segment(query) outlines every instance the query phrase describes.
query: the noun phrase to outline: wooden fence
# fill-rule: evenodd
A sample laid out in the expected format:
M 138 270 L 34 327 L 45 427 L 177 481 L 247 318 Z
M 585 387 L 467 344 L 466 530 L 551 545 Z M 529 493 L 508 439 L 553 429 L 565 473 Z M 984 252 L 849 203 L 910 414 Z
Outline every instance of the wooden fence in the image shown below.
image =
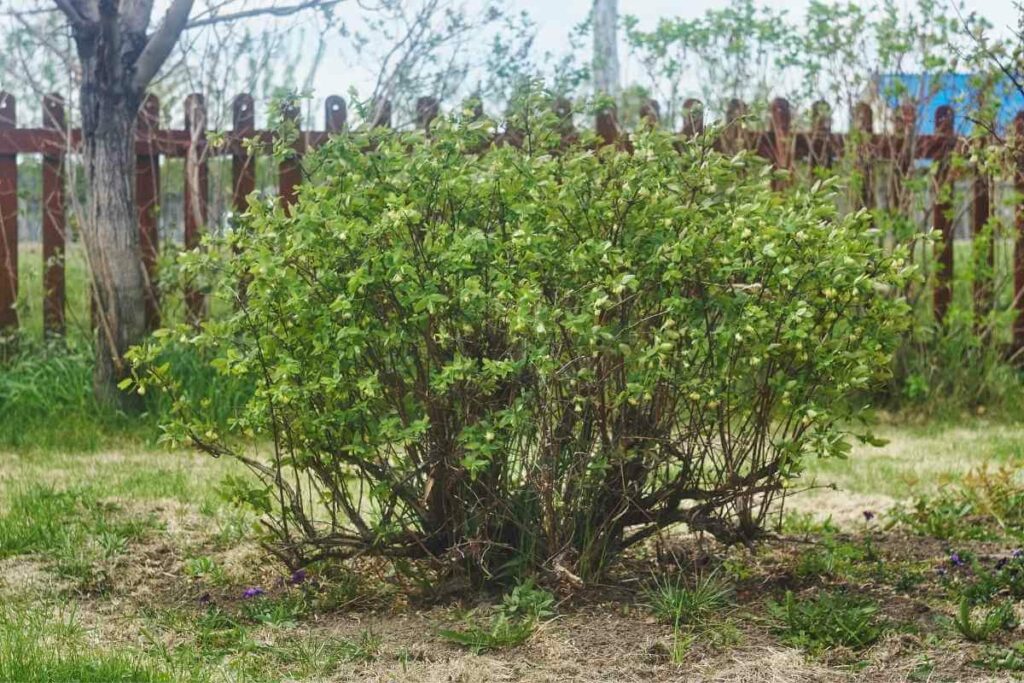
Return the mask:
M 751 148 L 781 169 L 792 169 L 798 160 L 812 167 L 827 167 L 846 154 L 852 155 L 862 177 L 860 203 L 870 209 L 876 206 L 874 174 L 878 162 L 890 163 L 905 178 L 918 158 L 935 162 L 937 188 L 931 210 L 931 225 L 942 237 L 932 303 L 936 321 L 944 322 L 952 299 L 954 270 L 952 209 L 953 183 L 964 171 L 952 169 L 952 154 L 970 149 L 971 141 L 955 134 L 954 113 L 948 105 L 936 109 L 933 134 L 918 135 L 915 106 L 901 106 L 891 133 L 875 133 L 872 109 L 863 102 L 853 112 L 852 134 L 832 133 L 830 108 L 823 102 L 813 104 L 809 131 L 793 131 L 791 105 L 783 98 L 772 101 L 769 120 L 764 130 L 749 130 L 745 104 L 734 99 L 726 109 L 726 123 L 715 145 L 727 153 Z M 231 156 L 233 210 L 245 211 L 247 196 L 255 189 L 257 159 L 249 154 L 244 141 L 254 138 L 263 146 L 273 143 L 273 132 L 255 129 L 255 102 L 249 94 L 237 95 L 232 104 L 233 128 L 218 136 L 224 144 L 209 146 L 203 95 L 194 94 L 186 98 L 184 127 L 170 130 L 159 128 L 159 101 L 149 95 L 139 111 L 136 144 L 136 194 L 143 265 L 152 283 L 156 278 L 158 193 L 161 157 L 184 158 L 184 241 L 187 249 L 196 246 L 207 217 L 209 157 Z M 15 97 L 0 90 L 0 331 L 17 327 L 18 253 L 17 154 L 41 154 L 43 158 L 42 189 L 43 194 L 44 328 L 49 335 L 64 333 L 65 278 L 64 269 L 67 203 L 65 175 L 67 158 L 80 144 L 80 130 L 65 130 L 64 105 L 59 95 L 48 95 L 42 101 L 43 127 L 17 128 Z M 296 155 L 277 164 L 278 190 L 284 204 L 293 204 L 302 176 L 301 155 L 344 129 L 347 117 L 345 100 L 333 95 L 325 100 L 324 131 L 301 131 L 294 146 Z M 1012 333 L 1013 349 L 1024 349 L 1024 198 L 1024 152 L 1017 151 L 1012 177 L 1019 201 L 1014 208 L 1013 305 L 1016 310 Z M 972 167 L 971 235 L 979 235 L 990 220 L 993 179 Z M 629 139 L 611 110 L 596 116 L 596 131 L 603 142 L 629 148 Z M 704 131 L 703 105 L 695 99 L 684 102 L 682 136 L 694 136 Z M 995 293 L 991 281 L 978 276 L 974 283 L 974 302 L 977 312 L 991 310 Z M 426 127 L 439 111 L 437 99 L 421 97 L 417 104 L 417 126 Z M 154 286 L 147 297 L 147 321 L 152 328 L 159 324 L 159 307 Z M 186 292 L 188 317 L 198 319 L 204 307 L 200 292 Z M 640 119 L 652 125 L 659 121 L 658 103 L 650 100 L 641 107 Z M 1024 109 L 1014 119 L 1014 139 L 1024 141 Z M 390 126 L 390 105 L 382 106 L 381 125 Z M 985 257 L 991 267 L 994 257 L 993 240 Z

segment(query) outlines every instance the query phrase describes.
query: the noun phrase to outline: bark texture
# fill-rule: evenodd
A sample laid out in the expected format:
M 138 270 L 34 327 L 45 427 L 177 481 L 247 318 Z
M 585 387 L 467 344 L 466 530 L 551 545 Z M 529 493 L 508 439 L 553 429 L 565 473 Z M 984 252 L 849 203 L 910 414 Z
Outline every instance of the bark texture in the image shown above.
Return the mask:
M 618 0 L 594 0 L 592 11 L 594 53 L 592 66 L 595 94 L 617 97 L 619 93 L 619 63 L 617 46 Z
M 147 85 L 166 58 L 185 25 L 193 0 L 173 0 L 158 29 L 147 35 L 154 0 L 54 0 L 71 24 L 81 68 L 80 108 L 84 162 L 89 191 L 81 228 L 90 267 L 96 333 L 93 387 L 99 401 L 132 411 L 139 406 L 138 396 L 121 392 L 117 385 L 129 372 L 123 354 L 133 345 L 141 342 L 145 333 L 146 277 L 143 264 L 135 199 L 135 130 L 137 113 Z
M 126 350 L 143 339 L 145 332 L 145 280 L 134 199 L 134 177 L 124 169 L 134 169 L 134 116 L 121 106 L 109 107 L 99 104 L 100 117 L 94 134 L 85 136 L 84 156 L 88 183 L 91 190 L 83 231 L 93 280 L 97 331 L 95 343 L 94 392 L 100 400 L 130 408 L 128 395 L 118 391 L 116 384 L 128 373 L 123 358 Z
M 96 328 L 94 378 L 94 392 L 99 400 L 126 408 L 132 407 L 130 398 L 118 390 L 117 384 L 127 373 L 123 355 L 130 346 L 141 341 L 145 332 L 145 286 L 134 200 L 134 147 L 135 117 L 140 101 L 124 65 L 131 64 L 130 53 L 139 49 L 139 43 L 124 31 L 123 17 L 118 16 L 117 5 L 101 3 L 99 21 L 76 30 L 76 40 L 82 68 L 82 80 L 80 96 L 84 161 L 89 192 L 82 230 L 91 272 Z

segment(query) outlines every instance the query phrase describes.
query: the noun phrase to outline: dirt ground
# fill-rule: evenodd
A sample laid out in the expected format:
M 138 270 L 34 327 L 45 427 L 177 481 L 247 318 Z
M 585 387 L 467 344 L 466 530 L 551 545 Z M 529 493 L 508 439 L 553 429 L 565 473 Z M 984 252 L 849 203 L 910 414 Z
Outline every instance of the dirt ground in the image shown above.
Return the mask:
M 167 677 L 153 680 L 270 680 L 488 683 L 492 682 L 843 681 L 1021 681 L 1024 670 L 998 670 L 980 664 L 992 660 L 992 647 L 1011 648 L 1024 640 L 1021 626 L 986 643 L 968 643 L 950 626 L 956 607 L 943 581 L 952 552 L 990 563 L 1014 550 L 1013 540 L 940 540 L 891 523 L 887 511 L 906 500 L 895 485 L 886 490 L 860 475 L 839 489 L 819 488 L 789 500 L 783 531 L 753 549 L 726 549 L 680 531 L 630 555 L 603 584 L 560 597 L 552 618 L 544 619 L 523 645 L 475 654 L 443 637 L 442 631 L 487 619 L 499 598 L 401 582 L 384 567 L 358 567 L 358 584 L 337 600 L 339 579 L 313 572 L 300 590 L 313 606 L 294 618 L 253 619 L 242 591 L 259 585 L 267 606 L 289 605 L 300 589 L 289 584 L 287 571 L 250 539 L 253 520 L 229 511 L 214 493 L 218 482 L 231 466 L 186 454 L 118 453 L 65 456 L 4 456 L 0 469 L 0 532 L 17 495 L 26 495 L 25 483 L 43 481 L 55 491 L 73 489 L 93 492 L 113 520 L 145 521 L 144 528 L 109 550 L 89 555 L 93 543 L 106 548 L 103 532 L 85 529 L 78 549 L 61 546 L 29 552 L 0 552 L 0 598 L 7 615 L 38 614 L 48 624 L 72 614 L 82 634 L 73 647 L 101 653 L 129 653 Z M 840 647 L 812 653 L 788 643 L 767 605 L 790 591 L 799 599 L 832 590 L 873 600 L 887 628 L 877 641 L 858 652 Z M 728 606 L 715 613 L 708 627 L 688 630 L 683 650 L 671 624 L 659 622 L 646 605 L 643 590 L 657 574 L 673 570 L 687 576 L 709 566 L 722 567 L 734 589 Z M 370 654 L 327 656 L 333 645 L 366 640 L 372 634 Z M 808 562 L 826 551 L 840 558 L 820 576 L 807 571 Z M 209 629 L 203 623 L 214 613 L 228 617 L 232 626 Z M 893 462 L 912 454 L 920 450 L 900 442 Z M 942 473 L 958 471 L 951 459 Z M 0 673 L 5 652 L 0 642 Z

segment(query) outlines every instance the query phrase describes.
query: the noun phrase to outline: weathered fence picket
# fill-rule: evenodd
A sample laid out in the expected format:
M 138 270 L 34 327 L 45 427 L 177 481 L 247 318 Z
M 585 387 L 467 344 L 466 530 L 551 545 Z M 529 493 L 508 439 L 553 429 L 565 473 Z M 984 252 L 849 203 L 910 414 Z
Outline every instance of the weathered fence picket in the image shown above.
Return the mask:
M 7 328 L 17 327 L 18 321 L 16 306 L 18 289 L 18 204 L 17 191 L 18 181 L 17 152 L 12 150 L 0 150 L 0 334 Z M 0 132 L 16 129 L 16 102 L 14 96 L 4 91 L 0 91 Z
M 1024 349 L 1024 201 L 1018 201 L 1015 207 L 1014 287 L 1014 305 L 1017 310 L 1013 331 L 1013 348 L 1017 350 Z M 1020 111 L 1015 115 L 1014 124 L 1016 152 L 1014 156 L 1016 160 L 1016 166 L 1014 170 L 1014 185 L 1018 198 L 1024 197 L 1024 111 Z
M 934 314 L 937 321 L 943 323 L 952 300 L 954 260 L 954 239 L 952 214 L 953 208 L 952 204 L 954 191 L 950 157 L 956 141 L 954 134 L 954 115 L 951 107 L 943 105 L 937 108 L 935 114 L 936 143 L 932 157 L 937 165 L 935 195 L 933 202 L 933 228 L 941 237 L 941 243 L 938 247 L 936 282 L 934 289 Z
M 232 210 L 237 213 L 243 213 L 247 207 L 247 197 L 255 190 L 256 182 L 256 161 L 254 156 L 240 146 L 232 151 Z M 246 139 L 252 137 L 255 132 L 255 119 L 254 102 L 252 96 L 247 94 L 237 95 L 232 105 L 233 117 L 233 131 L 235 139 Z
M 971 231 L 973 243 L 973 260 L 975 265 L 973 291 L 975 318 L 978 324 L 992 310 L 994 291 L 992 277 L 995 261 L 995 239 L 993 234 L 985 234 L 990 217 L 992 179 L 979 161 L 975 166 L 972 186 Z M 980 137 L 976 142 L 980 147 L 986 141 Z M 980 247 L 984 247 L 984 252 L 979 252 Z
M 205 100 L 201 94 L 191 94 L 185 100 L 185 130 L 190 134 L 190 142 L 186 156 L 184 177 L 185 181 L 183 197 L 184 209 L 184 244 L 186 249 L 193 249 L 199 245 L 201 228 L 206 225 L 208 217 L 208 201 L 209 179 Z M 204 304 L 202 293 L 190 282 L 185 293 L 187 321 L 197 326 L 203 318 Z
M 158 224 L 160 174 L 160 156 L 148 149 L 136 155 L 136 204 L 138 215 L 141 255 L 146 277 L 145 314 L 147 329 L 156 329 L 160 324 L 159 294 L 157 290 L 157 262 L 159 251 Z M 156 96 L 148 95 L 140 109 L 137 122 L 139 136 L 146 140 L 152 138 L 158 132 L 160 103 Z
M 686 99 L 683 105 L 683 124 L 681 134 L 687 137 L 692 137 L 700 135 L 704 132 L 704 118 L 703 105 L 701 101 L 696 99 Z
M 297 140 L 293 147 L 292 154 L 282 159 L 279 165 L 279 193 L 281 200 L 286 207 L 295 203 L 297 196 L 297 190 L 302 181 L 301 158 L 303 148 L 298 142 L 301 138 L 301 132 L 299 128 L 299 111 L 297 107 L 290 104 L 284 104 L 282 110 L 282 118 L 289 121 L 296 128 Z
M 66 237 L 66 214 L 64 164 L 64 151 L 62 147 L 51 148 L 44 151 L 42 165 L 42 189 L 43 197 L 42 230 L 43 282 L 44 287 L 43 320 L 44 334 L 60 337 L 65 331 L 65 274 L 64 261 Z M 59 94 L 50 94 L 43 98 L 43 127 L 51 130 L 62 131 L 65 127 L 63 100 Z
M 834 148 L 831 128 L 832 122 L 832 114 L 831 109 L 827 102 L 820 100 L 812 105 L 811 135 L 809 142 L 809 163 L 812 168 L 830 168 L 834 160 Z
M 769 134 L 765 136 L 768 152 L 766 156 L 770 159 L 775 167 L 786 174 L 785 177 L 777 177 L 773 182 L 773 187 L 779 191 L 789 184 L 792 165 L 791 130 L 792 114 L 789 102 L 784 98 L 776 98 L 772 101 L 770 110 L 771 126 Z
M 875 181 L 870 142 L 873 140 L 874 134 L 873 111 L 866 102 L 860 102 L 855 106 L 853 128 L 858 139 L 856 164 L 860 177 L 860 195 L 861 207 L 871 212 L 875 207 Z

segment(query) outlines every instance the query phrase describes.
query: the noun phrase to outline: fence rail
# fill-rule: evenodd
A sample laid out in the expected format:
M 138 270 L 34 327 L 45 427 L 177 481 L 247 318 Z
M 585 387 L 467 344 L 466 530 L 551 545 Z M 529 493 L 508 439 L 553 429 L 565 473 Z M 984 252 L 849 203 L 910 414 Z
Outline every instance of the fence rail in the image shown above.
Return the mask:
M 951 219 L 953 184 L 964 172 L 951 166 L 954 153 L 971 151 L 971 140 L 955 134 L 954 113 L 948 105 L 936 109 L 933 134 L 917 135 L 916 108 L 909 104 L 899 108 L 892 133 L 875 132 L 871 106 L 861 102 L 854 110 L 851 134 L 831 132 L 831 111 L 824 101 L 813 104 L 808 131 L 793 131 L 791 105 L 779 97 L 771 102 L 769 122 L 763 130 L 746 129 L 746 105 L 734 99 L 727 108 L 724 126 L 715 144 L 724 152 L 752 149 L 782 170 L 791 170 L 798 161 L 813 167 L 829 167 L 842 157 L 851 156 L 863 178 L 859 201 L 866 209 L 876 208 L 875 165 L 886 161 L 906 175 L 917 159 L 935 162 L 937 188 L 931 210 L 931 226 L 941 235 L 932 305 L 936 321 L 944 322 L 952 300 L 954 227 Z M 136 197 L 142 261 L 150 282 L 146 298 L 147 323 L 152 329 L 159 325 L 160 308 L 155 280 L 158 249 L 157 217 L 161 158 L 184 158 L 184 242 L 187 249 L 196 246 L 208 217 L 209 159 L 214 156 L 231 157 L 232 210 L 245 211 L 247 197 L 256 187 L 256 159 L 246 141 L 254 140 L 265 149 L 274 142 L 275 132 L 255 129 L 255 104 L 251 95 L 239 94 L 232 102 L 232 130 L 218 132 L 218 145 L 209 145 L 204 96 L 195 93 L 186 97 L 184 124 L 180 129 L 160 129 L 160 102 L 148 95 L 138 113 L 136 143 Z M 0 331 L 17 328 L 18 256 L 18 154 L 42 154 L 44 294 L 44 330 L 51 335 L 64 334 L 65 281 L 64 264 L 67 225 L 66 160 L 80 145 L 81 131 L 66 129 L 63 101 L 59 95 L 48 95 L 42 100 L 43 124 L 41 128 L 18 128 L 15 97 L 0 90 Z M 323 131 L 298 131 L 293 157 L 277 162 L 278 192 L 285 205 L 293 204 L 302 179 L 301 156 L 345 129 L 348 109 L 340 96 L 326 98 Z M 1018 200 L 1014 208 L 1013 306 L 1016 310 L 1012 333 L 1012 349 L 1024 349 L 1024 152 L 1017 150 L 1012 177 Z M 991 218 L 993 178 L 972 166 L 971 235 L 980 235 Z M 594 127 L 604 143 L 629 148 L 629 138 L 610 109 L 597 115 Z M 683 106 L 682 136 L 692 136 L 704 132 L 703 105 L 690 99 Z M 994 304 L 994 287 L 989 278 L 975 278 L 973 296 L 976 311 L 989 311 Z M 419 98 L 416 109 L 418 126 L 426 128 L 439 111 L 436 98 Z M 187 291 L 185 296 L 188 319 L 195 321 L 203 315 L 204 301 L 199 291 Z M 648 100 L 640 109 L 641 120 L 652 126 L 659 122 L 659 104 Z M 1014 140 L 1024 141 L 1024 109 L 1014 119 Z M 390 105 L 384 104 L 379 124 L 390 127 Z M 993 239 L 984 257 L 991 268 L 994 260 Z M 568 116 L 568 102 L 555 105 Z

